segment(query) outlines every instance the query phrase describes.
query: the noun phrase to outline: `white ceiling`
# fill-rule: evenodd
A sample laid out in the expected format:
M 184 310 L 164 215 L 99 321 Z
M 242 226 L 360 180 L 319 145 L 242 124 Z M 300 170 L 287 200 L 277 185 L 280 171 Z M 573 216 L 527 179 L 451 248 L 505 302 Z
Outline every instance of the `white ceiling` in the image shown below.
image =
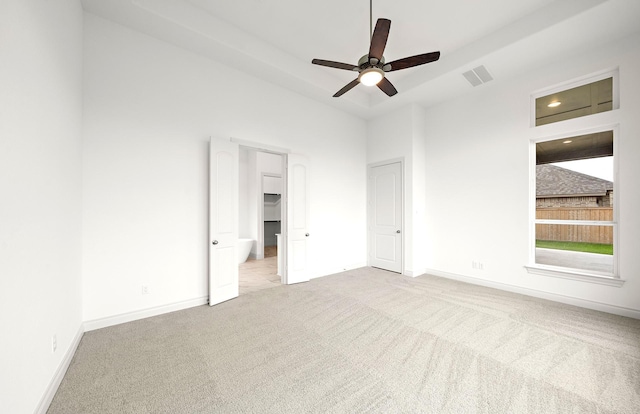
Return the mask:
M 83 0 L 84 10 L 214 59 L 224 64 L 366 119 L 412 102 L 428 106 L 474 90 L 460 74 L 479 65 L 485 65 L 496 80 L 513 76 L 524 69 L 539 66 L 564 54 L 584 49 L 594 42 L 605 42 L 639 31 L 640 0 L 450 0 L 446 1 L 402 0 L 373 0 L 373 20 L 383 17 L 392 21 L 385 57 L 388 61 L 438 50 L 442 53 L 439 62 L 387 74 L 400 93 L 390 98 L 376 88 L 369 88 L 359 85 L 339 98 L 332 98 L 333 93 L 356 77 L 352 72 L 312 65 L 310 60 L 317 58 L 355 64 L 369 50 L 369 2 L 365 0 L 323 0 L 314 2 L 293 0 Z

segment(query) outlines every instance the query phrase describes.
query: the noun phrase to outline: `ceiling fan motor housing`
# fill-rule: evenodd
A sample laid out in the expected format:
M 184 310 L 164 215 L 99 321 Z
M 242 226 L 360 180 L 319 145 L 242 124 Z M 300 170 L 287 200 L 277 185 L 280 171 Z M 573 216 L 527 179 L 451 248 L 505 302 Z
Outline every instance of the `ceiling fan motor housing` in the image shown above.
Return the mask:
M 384 66 L 385 58 L 383 57 L 382 56 L 380 61 L 376 63 L 370 63 L 370 59 L 368 54 L 362 56 L 359 60 L 357 65 L 361 70 L 372 66 L 378 66 L 381 68 L 383 64 Z M 373 58 L 371 60 L 374 61 L 377 59 Z
M 368 68 L 372 67 L 376 67 L 382 69 L 385 73 L 391 70 L 391 64 L 385 64 L 385 60 L 384 56 L 375 64 L 371 64 L 371 60 L 375 60 L 375 58 L 370 59 L 368 54 L 362 56 L 359 60 L 357 66 L 354 70 L 360 72 Z

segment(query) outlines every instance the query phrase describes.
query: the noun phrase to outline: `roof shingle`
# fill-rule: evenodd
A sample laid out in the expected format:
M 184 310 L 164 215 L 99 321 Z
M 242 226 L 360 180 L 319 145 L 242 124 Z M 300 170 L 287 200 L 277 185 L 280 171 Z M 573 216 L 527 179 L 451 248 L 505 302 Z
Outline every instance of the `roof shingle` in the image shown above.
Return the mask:
M 613 182 L 556 166 L 548 164 L 536 165 L 536 196 L 539 198 L 562 197 L 597 196 L 605 196 L 608 190 L 613 190 Z

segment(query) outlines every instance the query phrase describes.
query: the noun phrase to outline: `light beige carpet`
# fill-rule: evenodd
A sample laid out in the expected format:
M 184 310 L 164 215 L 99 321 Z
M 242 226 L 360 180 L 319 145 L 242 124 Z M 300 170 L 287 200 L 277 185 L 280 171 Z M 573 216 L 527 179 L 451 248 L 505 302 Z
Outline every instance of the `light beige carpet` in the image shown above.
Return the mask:
M 397 413 L 640 413 L 640 321 L 425 275 L 414 279 L 368 267 L 298 284 L 254 292 L 211 308 L 203 306 L 86 333 L 48 413 Z

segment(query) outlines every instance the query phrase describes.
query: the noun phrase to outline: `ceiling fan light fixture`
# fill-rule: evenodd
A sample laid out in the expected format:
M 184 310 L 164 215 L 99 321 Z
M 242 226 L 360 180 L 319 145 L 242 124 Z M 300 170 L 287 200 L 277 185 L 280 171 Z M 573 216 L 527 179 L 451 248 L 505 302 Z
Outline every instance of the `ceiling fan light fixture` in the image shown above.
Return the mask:
M 379 68 L 375 67 L 371 67 L 366 69 L 361 72 L 358 78 L 361 83 L 367 86 L 373 86 L 379 83 L 384 77 L 384 72 Z

